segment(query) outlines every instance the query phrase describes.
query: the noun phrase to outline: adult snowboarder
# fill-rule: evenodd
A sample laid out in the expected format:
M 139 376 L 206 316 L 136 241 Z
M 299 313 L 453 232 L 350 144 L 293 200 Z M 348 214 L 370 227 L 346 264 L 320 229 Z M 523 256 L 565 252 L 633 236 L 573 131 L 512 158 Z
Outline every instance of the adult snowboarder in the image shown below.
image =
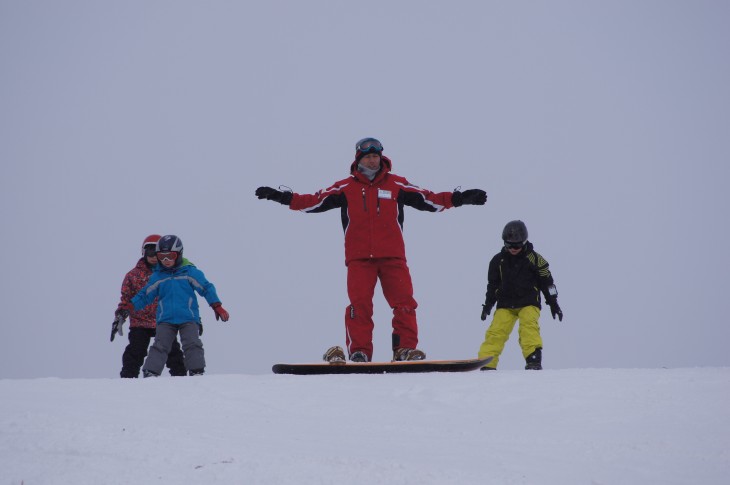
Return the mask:
M 411 184 L 408 180 L 391 172 L 392 161 L 382 154 L 384 146 L 375 138 L 364 138 L 356 143 L 355 161 L 350 164 L 351 175 L 314 194 L 301 194 L 260 186 L 255 193 L 258 198 L 276 201 L 292 209 L 308 213 L 317 213 L 339 208 L 345 236 L 345 263 L 347 267 L 347 285 L 349 301 L 345 314 L 346 343 L 349 359 L 354 362 L 370 362 L 373 355 L 373 299 L 375 286 L 379 279 L 385 297 L 393 312 L 392 348 L 394 361 L 425 360 L 425 353 L 417 348 L 418 334 L 416 315 L 417 303 L 414 298 L 411 277 L 406 261 L 404 240 L 402 235 L 405 205 L 423 211 L 438 212 L 463 205 L 485 205 L 487 198 L 485 191 L 478 189 L 435 193 Z

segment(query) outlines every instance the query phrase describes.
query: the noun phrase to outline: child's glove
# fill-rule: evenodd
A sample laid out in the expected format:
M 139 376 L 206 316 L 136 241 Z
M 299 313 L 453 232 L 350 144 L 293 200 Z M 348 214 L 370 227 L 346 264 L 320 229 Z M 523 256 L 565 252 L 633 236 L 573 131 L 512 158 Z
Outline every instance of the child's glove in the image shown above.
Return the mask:
M 115 316 L 121 316 L 124 320 L 129 317 L 130 313 L 135 310 L 135 309 L 134 305 L 130 302 L 126 302 L 121 304 L 115 313 Z
M 112 325 L 110 340 L 111 341 L 113 342 L 116 335 L 117 334 L 118 334 L 123 337 L 123 332 L 122 327 L 124 320 L 121 316 L 117 316 L 113 322 Z
M 557 298 L 552 298 L 546 301 L 549 306 L 551 311 L 552 317 L 554 319 L 555 319 L 557 315 L 560 322 L 561 320 L 562 323 L 563 313 L 559 305 L 558 306 Z
M 114 340 L 116 334 L 123 336 L 123 325 L 125 321 L 128 317 L 130 312 L 127 308 L 127 305 L 132 305 L 128 303 L 122 305 L 122 308 L 120 308 L 115 311 L 115 318 L 112 324 L 112 327 L 110 341 Z
M 491 300 L 487 299 L 483 305 L 482 304 L 483 308 L 481 315 L 481 320 L 485 322 L 487 315 L 490 315 L 491 311 L 491 310 L 496 302 Z
M 211 305 L 211 306 L 215 312 L 216 320 L 222 320 L 223 322 L 227 322 L 229 318 L 229 313 L 223 308 L 221 302 L 217 302 Z

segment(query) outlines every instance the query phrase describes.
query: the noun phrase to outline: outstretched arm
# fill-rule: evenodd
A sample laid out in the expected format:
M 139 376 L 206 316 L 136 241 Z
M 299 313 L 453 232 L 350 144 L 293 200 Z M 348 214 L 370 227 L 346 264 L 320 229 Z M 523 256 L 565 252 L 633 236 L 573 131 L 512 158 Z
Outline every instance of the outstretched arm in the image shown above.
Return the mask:
M 347 184 L 336 184 L 326 189 L 321 190 L 313 194 L 298 194 L 288 191 L 283 192 L 269 187 L 259 187 L 256 191 L 256 196 L 260 199 L 272 200 L 288 206 L 290 209 L 304 212 L 313 213 L 323 212 L 328 210 L 346 205 L 346 199 L 342 191 Z
M 445 192 L 435 193 L 407 183 L 402 185 L 401 192 L 404 204 L 422 211 L 439 212 L 454 207 L 459 207 L 464 204 L 471 205 L 485 205 L 487 198 L 486 192 L 480 189 L 473 189 L 462 192 L 457 190 L 453 192 Z

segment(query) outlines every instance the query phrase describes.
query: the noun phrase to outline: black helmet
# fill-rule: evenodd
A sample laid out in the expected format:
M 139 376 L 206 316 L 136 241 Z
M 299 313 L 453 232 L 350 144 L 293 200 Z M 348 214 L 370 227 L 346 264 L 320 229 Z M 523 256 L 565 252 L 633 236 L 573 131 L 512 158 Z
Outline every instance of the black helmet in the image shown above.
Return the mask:
M 182 263 L 183 249 L 183 244 L 180 238 L 175 235 L 166 235 L 161 237 L 157 243 L 156 248 L 156 252 L 175 252 L 179 254 L 176 261 L 176 266 L 178 266 Z
M 503 241 L 508 242 L 516 243 L 520 243 L 524 244 L 528 238 L 528 232 L 525 224 L 520 220 L 514 220 L 507 223 L 503 230 L 502 237 Z

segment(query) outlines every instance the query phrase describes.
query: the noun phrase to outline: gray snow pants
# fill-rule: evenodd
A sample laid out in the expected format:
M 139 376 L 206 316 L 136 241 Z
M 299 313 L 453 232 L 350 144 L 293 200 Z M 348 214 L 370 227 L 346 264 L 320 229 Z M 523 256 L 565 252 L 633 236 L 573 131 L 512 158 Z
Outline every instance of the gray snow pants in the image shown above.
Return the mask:
M 196 371 L 203 370 L 205 366 L 204 351 L 202 342 L 199 336 L 199 325 L 193 321 L 181 324 L 157 323 L 156 336 L 153 345 L 150 347 L 148 355 L 143 366 L 143 370 L 152 372 L 158 375 L 162 373 L 170 351 L 179 331 L 181 344 L 184 357 L 185 367 L 190 371 Z

